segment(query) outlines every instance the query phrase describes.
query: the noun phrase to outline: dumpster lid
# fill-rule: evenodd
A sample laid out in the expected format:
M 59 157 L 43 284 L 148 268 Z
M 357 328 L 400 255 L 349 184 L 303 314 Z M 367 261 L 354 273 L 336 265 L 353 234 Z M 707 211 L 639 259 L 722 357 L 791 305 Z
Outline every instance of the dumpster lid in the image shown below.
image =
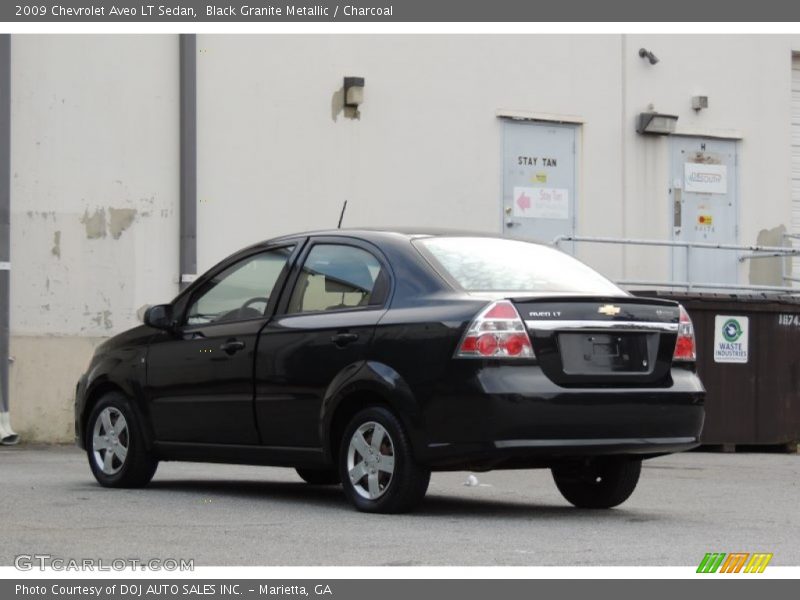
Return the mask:
M 725 310 L 729 307 L 746 305 L 757 310 L 779 310 L 800 311 L 800 297 L 794 295 L 759 292 L 761 293 L 747 292 L 749 293 L 694 292 L 659 290 L 629 290 L 634 295 L 644 297 L 664 298 L 675 300 L 681 303 L 698 307 L 702 305 L 725 307 Z

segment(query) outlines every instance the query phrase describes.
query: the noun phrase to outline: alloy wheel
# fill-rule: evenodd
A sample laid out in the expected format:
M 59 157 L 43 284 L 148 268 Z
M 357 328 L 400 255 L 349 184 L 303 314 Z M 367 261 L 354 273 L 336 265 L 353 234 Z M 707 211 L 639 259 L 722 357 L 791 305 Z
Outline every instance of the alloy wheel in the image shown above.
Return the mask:
M 391 437 L 382 425 L 374 421 L 370 421 L 363 424 L 355 430 L 350 440 L 347 453 L 347 470 L 350 481 L 355 491 L 362 497 L 369 500 L 374 500 L 381 497 L 388 489 L 393 479 L 395 466 L 394 445 Z
M 124 465 L 128 452 L 130 439 L 127 421 L 121 412 L 116 408 L 109 406 L 102 410 L 95 421 L 92 439 L 92 448 L 94 460 L 97 467 L 106 475 L 116 475 Z

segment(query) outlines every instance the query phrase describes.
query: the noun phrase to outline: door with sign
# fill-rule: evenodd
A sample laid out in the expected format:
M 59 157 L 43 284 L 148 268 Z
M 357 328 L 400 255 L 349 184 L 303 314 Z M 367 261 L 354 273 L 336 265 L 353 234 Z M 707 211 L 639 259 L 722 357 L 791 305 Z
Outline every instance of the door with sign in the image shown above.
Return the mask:
M 505 235 L 549 243 L 560 235 L 573 235 L 575 226 L 575 163 L 576 125 L 511 120 L 503 122 L 503 188 L 502 225 Z
M 671 179 L 670 195 L 673 217 L 673 240 L 689 242 L 736 244 L 738 239 L 737 204 L 737 149 L 735 140 L 726 140 L 672 136 Z M 672 271 L 673 281 L 688 281 L 694 283 L 738 283 L 738 255 L 736 251 L 700 249 L 673 248 Z

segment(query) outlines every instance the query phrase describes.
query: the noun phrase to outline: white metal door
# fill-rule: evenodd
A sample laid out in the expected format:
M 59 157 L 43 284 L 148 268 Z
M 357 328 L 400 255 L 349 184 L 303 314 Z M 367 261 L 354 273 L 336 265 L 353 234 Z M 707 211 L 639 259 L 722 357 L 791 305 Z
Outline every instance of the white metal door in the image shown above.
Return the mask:
M 503 230 L 506 235 L 549 243 L 560 235 L 572 235 L 575 228 L 576 186 L 576 125 L 521 121 L 505 121 L 503 127 L 503 201 L 502 208 Z
M 795 236 L 800 236 L 800 55 L 794 55 L 792 63 L 791 107 L 791 146 L 792 168 L 792 183 L 791 192 L 792 196 L 791 233 Z M 800 258 L 792 258 L 792 277 L 800 280 Z M 792 238 L 793 246 L 800 248 L 800 238 Z
M 736 244 L 738 239 L 737 176 L 736 141 L 678 136 L 672 136 L 671 198 L 673 214 L 673 239 L 677 241 L 711 243 Z M 738 252 L 729 250 L 693 249 L 675 248 L 673 252 L 673 281 L 687 281 L 695 283 L 738 283 Z

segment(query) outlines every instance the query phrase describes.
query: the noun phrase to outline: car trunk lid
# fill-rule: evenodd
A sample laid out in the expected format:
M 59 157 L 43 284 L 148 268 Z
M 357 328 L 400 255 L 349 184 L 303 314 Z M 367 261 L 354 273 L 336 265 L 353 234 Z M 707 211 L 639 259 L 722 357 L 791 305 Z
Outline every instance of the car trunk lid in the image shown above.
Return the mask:
M 679 305 L 675 302 L 632 297 L 576 296 L 559 297 L 522 297 L 510 298 L 524 321 L 542 370 L 553 382 L 566 386 L 602 385 L 615 386 L 651 386 L 668 384 L 680 317 Z

